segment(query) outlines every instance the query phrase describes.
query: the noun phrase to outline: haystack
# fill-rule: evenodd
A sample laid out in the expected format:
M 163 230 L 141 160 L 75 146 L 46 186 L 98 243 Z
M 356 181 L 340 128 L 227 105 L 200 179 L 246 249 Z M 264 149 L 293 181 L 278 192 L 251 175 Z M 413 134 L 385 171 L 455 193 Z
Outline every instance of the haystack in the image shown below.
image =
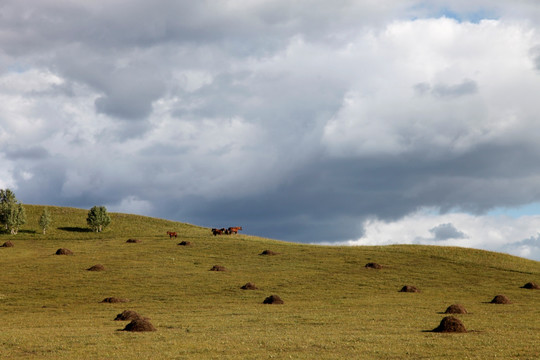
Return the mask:
M 219 265 L 215 265 L 209 270 L 212 271 L 226 271 L 226 268 L 223 266 Z
M 105 269 L 105 267 L 104 266 L 100 264 L 96 264 L 96 265 L 92 266 L 86 270 L 90 271 L 104 271 Z
M 446 333 L 450 332 L 461 333 L 467 332 L 467 331 L 465 327 L 461 321 L 457 318 L 453 316 L 449 316 L 442 319 L 439 326 L 431 331 L 436 332 L 442 332 Z
M 265 250 L 259 255 L 266 255 L 270 256 L 274 255 L 278 255 L 278 253 L 271 250 Z
M 107 297 L 100 302 L 103 303 L 122 303 L 129 302 L 129 300 L 128 299 L 112 297 Z
M 447 314 L 467 314 L 467 312 L 464 306 L 460 304 L 453 304 L 448 307 L 445 312 Z
M 118 314 L 114 320 L 117 321 L 124 321 L 129 320 L 129 321 L 138 319 L 142 319 L 142 318 L 137 312 L 130 310 L 124 310 L 122 313 Z
M 529 289 L 540 289 L 540 286 L 537 284 L 533 282 L 529 282 L 525 284 L 522 288 Z
M 156 331 L 156 329 L 148 320 L 144 319 L 137 319 L 133 320 L 128 324 L 126 326 L 123 330 L 124 331 L 142 332 L 149 331 Z
M 417 288 L 418 287 L 408 285 L 404 285 L 399 292 L 406 292 L 417 293 L 421 291 Z
M 250 282 L 247 283 L 241 287 L 241 289 L 246 290 L 254 290 L 258 289 L 256 285 L 254 283 Z
M 283 300 L 278 296 L 276 295 L 272 295 L 264 299 L 263 304 L 284 304 Z
M 61 248 L 57 250 L 55 254 L 58 255 L 73 255 L 73 252 L 70 250 L 65 248 Z
M 373 269 L 382 269 L 383 267 L 383 266 L 379 264 L 374 262 L 370 262 L 365 265 L 366 268 Z
M 512 302 L 504 295 L 497 295 L 492 299 L 491 303 L 496 304 L 511 304 Z

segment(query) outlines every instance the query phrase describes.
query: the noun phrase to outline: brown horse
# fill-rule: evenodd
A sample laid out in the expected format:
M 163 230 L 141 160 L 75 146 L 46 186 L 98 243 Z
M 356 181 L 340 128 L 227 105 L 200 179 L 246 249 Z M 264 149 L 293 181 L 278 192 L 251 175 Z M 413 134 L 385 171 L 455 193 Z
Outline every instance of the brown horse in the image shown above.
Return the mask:
M 240 226 L 236 227 L 229 227 L 227 230 L 228 234 L 234 234 L 232 233 L 237 234 L 238 232 L 238 231 L 242 230 L 242 227 Z
M 167 235 L 171 236 L 170 237 L 170 239 L 174 238 L 172 237 L 177 238 L 177 233 L 175 232 L 167 231 Z
M 214 236 L 221 235 L 225 233 L 226 233 L 226 229 L 225 228 L 217 229 L 216 228 L 212 228 L 212 232 Z

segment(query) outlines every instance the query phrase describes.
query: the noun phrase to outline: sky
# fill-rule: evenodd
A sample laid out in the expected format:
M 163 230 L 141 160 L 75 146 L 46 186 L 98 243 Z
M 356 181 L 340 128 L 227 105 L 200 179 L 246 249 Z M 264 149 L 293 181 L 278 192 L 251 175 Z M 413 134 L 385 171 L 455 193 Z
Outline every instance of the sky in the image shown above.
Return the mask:
M 0 188 L 11 188 L 22 203 L 87 208 L 102 204 L 110 211 L 145 215 L 210 227 L 244 226 L 244 233 L 293 242 L 342 245 L 429 244 L 479 248 L 540 260 L 540 3 L 535 0 L 336 0 L 194 0 L 1 0 L 0 9 Z

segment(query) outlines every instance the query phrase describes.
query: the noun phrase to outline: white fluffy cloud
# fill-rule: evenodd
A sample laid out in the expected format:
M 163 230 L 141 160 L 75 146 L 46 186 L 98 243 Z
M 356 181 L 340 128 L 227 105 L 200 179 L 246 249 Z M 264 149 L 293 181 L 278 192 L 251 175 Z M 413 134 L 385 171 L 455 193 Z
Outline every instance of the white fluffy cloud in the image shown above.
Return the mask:
M 428 157 L 442 152 L 444 156 L 459 154 L 485 143 L 515 141 L 517 137 L 533 145 L 537 142 L 526 132 L 538 130 L 539 124 L 535 116 L 537 105 L 535 96 L 540 90 L 540 73 L 535 69 L 531 51 L 540 40 L 534 29 L 524 25 L 487 20 L 476 23 L 461 23 L 453 19 L 441 18 L 423 20 L 394 22 L 381 33 L 365 35 L 350 44 L 346 54 L 360 70 L 352 75 L 357 77 L 346 94 L 339 110 L 325 126 L 323 140 L 330 153 L 337 156 L 369 156 L 379 154 L 397 155 L 403 153 L 417 153 L 429 148 Z
M 507 253 L 540 261 L 540 216 L 523 216 L 518 218 L 501 215 L 493 216 L 475 216 L 464 213 L 449 213 L 442 216 L 426 210 L 422 210 L 408 215 L 398 221 L 387 222 L 374 219 L 368 220 L 364 223 L 365 233 L 362 238 L 341 242 L 347 245 L 379 245 L 402 244 L 413 244 L 468 247 Z M 437 236 L 437 230 L 451 229 L 452 235 L 448 230 L 444 237 Z

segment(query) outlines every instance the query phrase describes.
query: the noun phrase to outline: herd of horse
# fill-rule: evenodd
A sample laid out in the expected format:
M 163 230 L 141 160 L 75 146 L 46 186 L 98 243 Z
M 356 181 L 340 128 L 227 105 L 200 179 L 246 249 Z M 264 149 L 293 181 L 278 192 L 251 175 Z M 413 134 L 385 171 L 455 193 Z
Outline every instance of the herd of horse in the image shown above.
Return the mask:
M 243 228 L 240 226 L 238 227 L 234 227 L 222 228 L 218 229 L 214 228 L 211 229 L 214 236 L 225 234 L 228 235 L 232 234 L 236 234 Z
M 235 226 L 237 227 L 219 228 L 221 229 L 213 228 L 211 229 L 212 233 L 214 236 L 226 234 L 224 235 L 237 234 L 238 234 L 238 231 L 242 230 L 242 226 Z M 177 238 L 177 232 L 167 231 L 167 235 L 169 235 L 170 239 L 175 238 Z

